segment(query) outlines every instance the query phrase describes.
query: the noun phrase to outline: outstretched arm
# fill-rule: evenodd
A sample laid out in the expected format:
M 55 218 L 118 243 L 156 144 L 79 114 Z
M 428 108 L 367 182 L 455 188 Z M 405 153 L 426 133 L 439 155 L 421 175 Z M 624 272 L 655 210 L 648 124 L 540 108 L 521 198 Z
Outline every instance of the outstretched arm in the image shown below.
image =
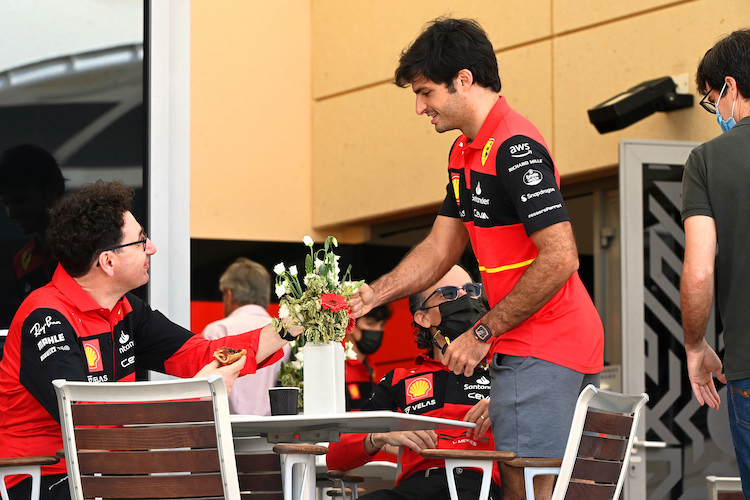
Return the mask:
M 726 383 L 726 379 L 722 372 L 722 364 L 715 352 L 705 340 L 705 332 L 713 303 L 714 291 L 714 271 L 717 235 L 715 220 L 707 216 L 693 216 L 685 219 L 684 223 L 686 243 L 681 285 L 681 299 L 682 321 L 689 379 L 697 400 L 701 405 L 706 404 L 715 409 L 719 409 L 720 399 L 712 377 L 714 373 L 721 382 Z
M 459 259 L 468 241 L 468 233 L 460 219 L 438 215 L 428 236 L 408 253 L 395 269 L 369 285 L 365 284 L 350 298 L 349 306 L 355 317 L 360 317 L 379 305 L 391 302 L 417 292 L 438 281 Z

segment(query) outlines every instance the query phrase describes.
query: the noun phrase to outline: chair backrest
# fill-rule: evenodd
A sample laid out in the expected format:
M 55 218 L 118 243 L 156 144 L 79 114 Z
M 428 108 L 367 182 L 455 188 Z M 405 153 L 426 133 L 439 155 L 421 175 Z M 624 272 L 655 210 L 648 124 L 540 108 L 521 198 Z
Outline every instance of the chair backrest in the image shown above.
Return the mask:
M 618 499 L 622 488 L 631 452 L 636 429 L 642 410 L 648 399 L 647 394 L 635 395 L 628 395 L 601 390 L 589 385 L 583 390 L 578 399 L 567 445 L 552 498 L 554 500 L 585 498 L 589 500 Z
M 63 380 L 53 381 L 57 394 L 72 499 L 103 497 L 108 498 L 224 498 L 239 500 L 240 496 L 226 389 L 222 377 L 215 375 L 208 378 L 173 380 L 152 382 L 102 383 L 70 382 Z

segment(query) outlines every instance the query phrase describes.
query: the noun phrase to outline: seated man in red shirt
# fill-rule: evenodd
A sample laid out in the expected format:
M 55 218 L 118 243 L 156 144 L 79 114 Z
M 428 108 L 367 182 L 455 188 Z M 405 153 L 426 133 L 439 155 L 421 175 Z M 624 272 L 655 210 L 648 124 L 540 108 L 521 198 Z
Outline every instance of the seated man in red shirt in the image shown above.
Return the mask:
M 283 345 L 304 330 L 299 326 L 277 334 L 270 324 L 262 329 L 210 341 L 179 326 L 129 292 L 149 281 L 150 259 L 157 249 L 130 211 L 134 191 L 122 183 L 98 181 L 63 198 L 51 212 L 48 233 L 49 244 L 59 263 L 50 283 L 34 291 L 25 299 L 11 323 L 0 368 L 0 449 L 5 457 L 53 455 L 63 447 L 57 400 L 52 380 L 59 378 L 76 381 L 107 382 L 135 381 L 136 366 L 180 377 L 202 376 L 214 370 L 229 378 L 255 372 L 256 368 L 281 357 Z M 42 500 L 62 500 L 70 498 L 65 461 L 42 468 Z M 213 359 L 213 352 L 224 346 L 247 353 L 235 371 L 230 366 L 222 371 Z M 13 475 L 7 482 L 12 500 L 25 497 L 28 480 Z
M 375 353 L 380 347 L 383 339 L 385 325 L 392 315 L 391 307 L 383 305 L 374 308 L 366 314 L 356 320 L 355 328 L 347 334 L 344 341 L 352 341 L 352 349 L 356 355 L 356 359 L 347 359 L 345 363 L 346 403 L 346 411 L 360 410 L 371 394 L 375 384 L 375 373 L 368 361 L 368 356 Z
M 417 452 L 427 448 L 445 448 L 479 450 L 495 450 L 488 415 L 490 380 L 487 369 L 479 366 L 470 377 L 454 374 L 442 362 L 444 347 L 474 324 L 486 310 L 481 300 L 481 285 L 472 283 L 469 273 L 455 265 L 438 283 L 410 297 L 410 309 L 413 314 L 417 345 L 426 351 L 415 360 L 415 366 L 407 369 L 399 368 L 388 373 L 375 388 L 369 400 L 362 406 L 362 411 L 385 410 L 474 422 L 478 427 L 468 430 L 413 431 L 343 435 L 339 443 L 329 443 L 329 452 L 326 456 L 327 465 L 330 470 L 351 470 L 373 460 L 373 456 L 386 444 L 400 447 L 401 472 L 393 489 L 375 491 L 359 497 L 368 500 L 403 500 L 425 498 L 432 500 L 446 500 L 450 498 L 443 460 L 425 459 Z M 459 495 L 463 499 L 478 498 L 481 472 L 464 469 L 455 477 Z M 494 500 L 502 498 L 497 467 L 495 467 L 490 497 Z

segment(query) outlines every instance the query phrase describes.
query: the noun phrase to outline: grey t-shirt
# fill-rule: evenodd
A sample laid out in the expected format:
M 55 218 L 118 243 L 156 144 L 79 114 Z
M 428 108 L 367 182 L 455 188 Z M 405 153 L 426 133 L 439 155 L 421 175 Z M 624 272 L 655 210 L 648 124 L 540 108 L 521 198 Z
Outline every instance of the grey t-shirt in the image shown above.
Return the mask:
M 729 131 L 695 148 L 688 158 L 683 176 L 681 217 L 683 221 L 689 217 L 699 215 L 712 217 L 716 223 L 719 252 L 716 259 L 716 299 L 721 320 L 723 325 L 725 350 L 724 359 L 724 370 L 728 379 L 737 380 L 750 377 L 750 117 L 746 117 Z

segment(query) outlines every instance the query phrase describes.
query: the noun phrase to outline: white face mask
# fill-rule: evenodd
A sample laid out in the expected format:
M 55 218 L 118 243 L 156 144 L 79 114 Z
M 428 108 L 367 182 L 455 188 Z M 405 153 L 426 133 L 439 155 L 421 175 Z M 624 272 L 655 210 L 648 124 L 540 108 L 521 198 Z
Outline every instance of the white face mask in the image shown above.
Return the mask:
M 733 117 L 733 113 L 736 102 L 736 97 L 733 103 L 730 117 L 724 121 L 719 110 L 719 103 L 722 95 L 727 84 L 725 82 L 720 92 L 719 98 L 717 99 L 716 106 L 716 110 L 717 120 L 723 132 L 727 131 L 734 127 L 736 123 Z

